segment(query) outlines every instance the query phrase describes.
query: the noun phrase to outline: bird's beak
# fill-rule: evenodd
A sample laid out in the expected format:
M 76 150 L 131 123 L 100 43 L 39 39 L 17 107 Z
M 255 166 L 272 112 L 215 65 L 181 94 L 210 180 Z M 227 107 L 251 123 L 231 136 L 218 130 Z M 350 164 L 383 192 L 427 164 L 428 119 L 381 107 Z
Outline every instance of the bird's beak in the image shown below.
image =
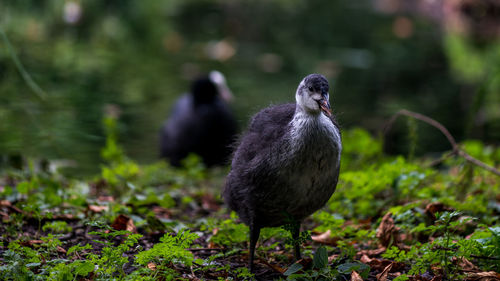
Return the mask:
M 232 101 L 234 97 L 231 91 L 226 85 L 221 85 L 223 86 L 219 87 L 220 91 L 220 96 L 221 94 L 222 99 L 229 103 L 230 102 Z
M 332 115 L 331 110 L 330 104 L 328 100 L 328 95 L 324 94 L 320 100 L 318 102 L 322 111 L 329 117 Z

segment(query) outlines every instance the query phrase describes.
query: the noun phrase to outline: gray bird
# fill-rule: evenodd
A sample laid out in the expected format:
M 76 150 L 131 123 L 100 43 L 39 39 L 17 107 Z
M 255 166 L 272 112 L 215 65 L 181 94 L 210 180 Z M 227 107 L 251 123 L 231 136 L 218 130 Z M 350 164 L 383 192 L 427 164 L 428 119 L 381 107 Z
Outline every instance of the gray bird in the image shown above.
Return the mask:
M 317 74 L 310 74 L 301 81 L 296 92 L 296 104 L 283 104 L 266 108 L 254 115 L 247 131 L 242 137 L 233 157 L 231 170 L 227 177 L 223 195 L 225 201 L 231 209 L 237 212 L 240 218 L 250 229 L 249 268 L 253 272 L 253 262 L 256 243 L 259 237 L 261 228 L 279 226 L 294 221 L 296 226 L 292 232 L 293 239 L 298 239 L 300 232 L 300 221 L 325 205 L 335 190 L 338 181 L 341 152 L 342 148 L 340 130 L 331 112 L 329 101 L 329 84 L 324 76 Z M 300 247 L 296 243 L 294 249 L 296 259 L 300 258 Z
M 200 78 L 193 82 L 191 92 L 182 96 L 176 103 L 169 118 L 164 124 L 160 133 L 160 153 L 161 157 L 168 159 L 173 166 L 180 166 L 182 160 L 190 153 L 195 153 L 199 155 L 207 166 L 227 164 L 231 153 L 231 145 L 236 137 L 237 131 L 237 124 L 226 102 L 233 98 L 223 75 L 217 71 L 212 71 L 208 76 Z

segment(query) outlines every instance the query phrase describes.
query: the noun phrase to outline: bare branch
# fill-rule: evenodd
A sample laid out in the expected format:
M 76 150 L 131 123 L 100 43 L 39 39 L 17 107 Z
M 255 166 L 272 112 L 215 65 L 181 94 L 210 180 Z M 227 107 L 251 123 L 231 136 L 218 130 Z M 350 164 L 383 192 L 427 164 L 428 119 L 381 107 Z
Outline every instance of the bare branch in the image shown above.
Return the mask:
M 442 124 L 435 120 L 427 116 L 414 112 L 403 109 L 393 115 L 386 126 L 384 130 L 384 135 L 388 132 L 397 118 L 402 115 L 406 116 L 411 117 L 424 122 L 436 128 L 447 138 L 449 142 L 452 147 L 452 154 L 454 154 L 463 157 L 467 161 L 475 165 L 485 169 L 500 177 L 500 171 L 494 167 L 490 166 L 483 162 L 473 157 L 460 148 L 453 136 L 449 132 Z

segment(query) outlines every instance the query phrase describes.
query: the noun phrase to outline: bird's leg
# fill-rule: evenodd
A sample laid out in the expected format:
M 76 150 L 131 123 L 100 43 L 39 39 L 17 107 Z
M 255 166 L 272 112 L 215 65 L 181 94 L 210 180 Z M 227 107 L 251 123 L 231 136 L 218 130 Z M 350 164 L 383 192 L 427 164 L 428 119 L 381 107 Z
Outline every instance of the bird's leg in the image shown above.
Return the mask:
M 254 270 L 254 263 L 253 265 L 254 260 L 254 256 L 256 244 L 260 235 L 260 227 L 258 227 L 252 224 L 250 227 L 250 239 L 249 256 L 250 254 L 249 261 L 249 268 L 250 272 L 253 272 Z
M 294 246 L 294 253 L 296 260 L 297 260 L 301 259 L 300 248 L 300 222 L 296 221 L 292 223 L 292 235 Z

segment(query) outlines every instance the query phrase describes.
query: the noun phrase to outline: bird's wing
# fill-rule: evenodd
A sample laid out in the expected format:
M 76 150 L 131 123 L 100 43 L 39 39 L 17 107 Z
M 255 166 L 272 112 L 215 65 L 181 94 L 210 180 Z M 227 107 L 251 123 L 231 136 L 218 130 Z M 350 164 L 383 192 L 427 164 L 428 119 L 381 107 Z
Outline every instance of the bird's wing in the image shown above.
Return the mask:
M 295 109 L 295 104 L 283 104 L 266 108 L 257 113 L 252 119 L 247 132 L 243 137 L 235 155 L 235 160 L 244 165 L 255 160 L 260 160 L 254 158 L 280 144 L 280 140 L 282 140 L 287 132 L 287 128 L 294 115 Z
M 249 208 L 242 207 L 245 205 L 251 206 L 252 204 L 248 203 L 256 189 L 264 188 L 268 186 L 267 182 L 272 183 L 275 174 L 270 166 L 269 159 L 269 154 L 276 150 L 289 130 L 289 124 L 293 117 L 295 110 L 295 104 L 285 104 L 265 108 L 254 116 L 251 121 L 247 132 L 243 135 L 235 152 L 233 158 L 230 172 L 226 179 L 224 191 L 224 196 L 225 200 L 233 210 L 236 210 L 244 221 L 248 221 L 251 216 L 247 214 L 239 212 L 238 210 L 244 211 Z
M 160 142 L 161 156 L 168 158 L 172 161 L 177 163 L 188 154 L 185 148 L 189 147 L 190 138 L 185 136 L 189 136 L 191 129 L 191 120 L 190 116 L 193 114 L 192 103 L 192 96 L 188 94 L 185 94 L 178 99 L 172 108 L 170 116 L 163 126 L 160 133 Z

